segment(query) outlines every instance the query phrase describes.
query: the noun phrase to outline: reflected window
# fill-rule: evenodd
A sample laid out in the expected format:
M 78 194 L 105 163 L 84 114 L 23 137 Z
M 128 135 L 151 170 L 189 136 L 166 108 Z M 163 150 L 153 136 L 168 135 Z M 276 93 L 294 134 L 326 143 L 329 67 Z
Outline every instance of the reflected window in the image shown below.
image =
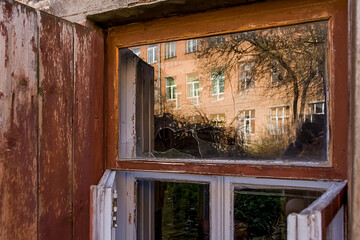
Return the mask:
M 196 39 L 189 39 L 191 40 L 186 40 L 186 53 L 188 53 L 197 52 L 198 50 L 198 40 Z
M 284 76 L 283 75 L 285 71 L 280 64 L 276 61 L 272 61 L 271 64 L 271 84 L 280 83 L 284 80 Z
M 240 64 L 239 75 L 240 75 L 239 84 L 239 89 L 247 89 L 254 85 L 255 83 L 255 81 L 252 77 L 251 71 L 254 66 L 254 63 L 242 63 L 244 64 Z
M 168 43 L 167 42 L 165 46 L 166 48 L 166 59 L 176 57 L 176 42 L 169 42 Z
M 225 126 L 226 120 L 225 114 L 214 114 L 210 115 L 212 125 L 216 127 L 223 127 Z
M 187 74 L 186 79 L 187 77 L 187 98 L 190 99 L 191 103 L 195 105 L 200 104 L 199 97 L 199 90 L 200 92 L 199 83 L 199 77 L 195 74 Z
M 243 138 L 244 144 L 246 144 L 246 145 L 250 143 L 250 135 L 253 135 L 255 132 L 255 110 L 243 110 L 245 111 L 241 111 L 239 115 L 239 122 L 240 136 L 244 137 Z
M 310 103 L 308 106 L 308 114 L 305 119 L 308 121 L 319 124 L 319 125 L 323 126 L 326 124 L 325 120 L 325 103 L 323 102 L 317 102 L 315 103 Z
M 256 189 L 245 187 L 235 187 L 234 194 L 234 240 L 251 239 L 286 239 L 287 235 L 287 216 L 292 213 L 298 213 L 310 205 L 314 201 L 322 195 L 323 191 L 292 189 Z
M 148 45 L 147 54 L 147 63 L 151 64 L 157 62 L 157 45 L 150 45 L 149 47 Z
M 289 125 L 289 106 L 283 106 L 281 107 L 276 107 L 270 108 L 270 130 L 271 134 L 275 135 L 279 134 L 283 134 L 287 132 Z
M 223 71 L 219 71 L 217 72 L 213 72 L 211 75 L 211 95 L 212 95 L 214 100 L 220 100 L 224 98 L 225 82 L 225 76 Z
M 175 81 L 173 77 L 166 77 L 166 99 L 169 100 L 176 100 L 176 86 Z

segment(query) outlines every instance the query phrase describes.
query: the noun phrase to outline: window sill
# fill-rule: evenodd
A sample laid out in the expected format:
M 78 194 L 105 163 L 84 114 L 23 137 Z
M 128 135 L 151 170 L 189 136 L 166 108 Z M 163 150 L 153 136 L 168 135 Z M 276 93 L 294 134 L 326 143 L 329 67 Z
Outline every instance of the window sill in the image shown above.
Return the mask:
M 171 57 L 167 57 L 163 60 L 167 61 L 165 60 L 170 60 L 176 58 L 178 56 L 175 56 Z
M 113 169 L 131 171 L 154 172 L 170 173 L 191 174 L 211 175 L 242 176 L 268 178 L 304 179 L 311 180 L 345 180 L 341 173 L 336 172 L 334 168 L 327 162 L 309 162 L 291 161 L 269 160 L 241 160 L 243 161 L 236 160 L 182 159 L 157 159 L 118 159 Z

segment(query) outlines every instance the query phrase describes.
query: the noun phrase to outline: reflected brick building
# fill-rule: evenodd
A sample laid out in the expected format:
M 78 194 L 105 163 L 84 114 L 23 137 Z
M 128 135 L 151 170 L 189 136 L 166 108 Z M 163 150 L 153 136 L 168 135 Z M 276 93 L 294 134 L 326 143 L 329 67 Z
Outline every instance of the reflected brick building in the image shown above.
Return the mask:
M 218 127 L 224 127 L 236 131 L 243 140 L 243 144 L 248 145 L 257 141 L 267 135 L 282 135 L 289 132 L 294 138 L 296 130 L 294 126 L 293 99 L 292 92 L 282 82 L 284 77 L 281 68 L 274 66 L 262 74 L 257 74 L 254 70 L 255 66 L 250 57 L 237 62 L 234 67 L 226 69 L 209 65 L 201 58 L 202 45 L 204 41 L 211 41 L 217 44 L 224 44 L 231 36 L 226 35 L 202 39 L 192 39 L 135 47 L 131 49 L 135 54 L 155 68 L 155 116 L 161 116 L 165 113 L 170 113 L 176 119 L 183 122 L 198 123 L 208 123 Z M 324 89 L 319 90 L 317 84 L 310 84 L 307 91 L 306 102 L 297 106 L 301 121 L 321 121 L 321 124 L 325 124 L 325 100 Z

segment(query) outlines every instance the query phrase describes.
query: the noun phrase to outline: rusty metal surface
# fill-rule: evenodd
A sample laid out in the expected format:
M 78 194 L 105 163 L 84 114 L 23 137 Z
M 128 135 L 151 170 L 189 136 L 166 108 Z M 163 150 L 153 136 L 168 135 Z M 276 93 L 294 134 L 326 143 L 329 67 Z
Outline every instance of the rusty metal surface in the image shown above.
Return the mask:
M 103 35 L 79 25 L 74 25 L 74 47 L 75 75 L 74 82 L 75 86 L 74 97 L 74 126 L 73 130 L 74 138 L 74 170 L 73 175 L 74 189 L 73 204 L 74 234 L 73 239 L 89 239 L 89 221 L 90 217 L 89 210 L 90 185 L 97 184 L 103 173 L 103 146 L 102 142 L 103 136 L 103 114 L 102 110 L 103 100 L 103 81 L 98 81 L 103 78 L 104 70 L 104 61 L 103 56 L 104 46 Z
M 39 188 L 38 192 L 39 210 L 39 221 L 38 225 L 39 233 L 39 239 L 50 239 L 54 240 L 59 239 L 72 239 L 72 224 L 73 210 L 72 206 L 73 182 L 73 172 L 72 168 L 73 162 L 73 156 L 72 149 L 73 141 L 72 137 L 73 93 L 73 27 L 70 23 L 40 11 L 39 18 L 39 106 Z
M 0 1 L 0 239 L 36 239 L 37 231 L 36 221 L 37 217 L 37 199 L 36 195 L 37 177 L 37 120 L 37 105 L 36 101 L 37 87 L 37 34 L 36 30 L 37 22 L 36 11 L 19 4 L 12 4 L 7 1 Z

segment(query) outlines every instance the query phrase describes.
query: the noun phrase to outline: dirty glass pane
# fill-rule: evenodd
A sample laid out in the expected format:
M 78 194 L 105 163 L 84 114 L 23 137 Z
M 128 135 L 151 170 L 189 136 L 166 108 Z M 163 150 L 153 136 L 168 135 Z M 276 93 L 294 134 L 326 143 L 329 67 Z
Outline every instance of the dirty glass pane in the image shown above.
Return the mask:
M 205 240 L 209 239 L 210 230 L 209 217 L 209 184 L 184 183 L 155 181 L 149 180 L 139 180 L 137 183 L 137 208 L 138 214 L 137 218 L 138 224 L 137 223 L 138 240 L 145 239 L 168 240 L 176 239 L 181 240 Z
M 328 108 L 326 63 L 328 43 L 328 21 L 319 21 L 308 23 L 194 39 L 181 40 L 172 45 L 176 48 L 176 56 L 166 59 L 166 43 L 159 43 L 151 46 L 154 51 L 150 51 L 147 45 L 133 47 L 140 48 L 140 58 L 149 59 L 145 54 L 151 54 L 150 58 L 159 57 L 150 65 L 154 67 L 154 148 L 151 155 L 157 158 L 184 158 L 248 160 L 274 160 L 327 161 L 328 122 L 327 117 Z
M 298 213 L 310 205 L 314 201 L 322 195 L 326 191 L 321 191 L 293 189 L 255 189 L 244 187 L 236 187 L 234 193 L 234 240 L 251 239 L 286 239 L 287 220 L 287 216 L 292 213 Z

